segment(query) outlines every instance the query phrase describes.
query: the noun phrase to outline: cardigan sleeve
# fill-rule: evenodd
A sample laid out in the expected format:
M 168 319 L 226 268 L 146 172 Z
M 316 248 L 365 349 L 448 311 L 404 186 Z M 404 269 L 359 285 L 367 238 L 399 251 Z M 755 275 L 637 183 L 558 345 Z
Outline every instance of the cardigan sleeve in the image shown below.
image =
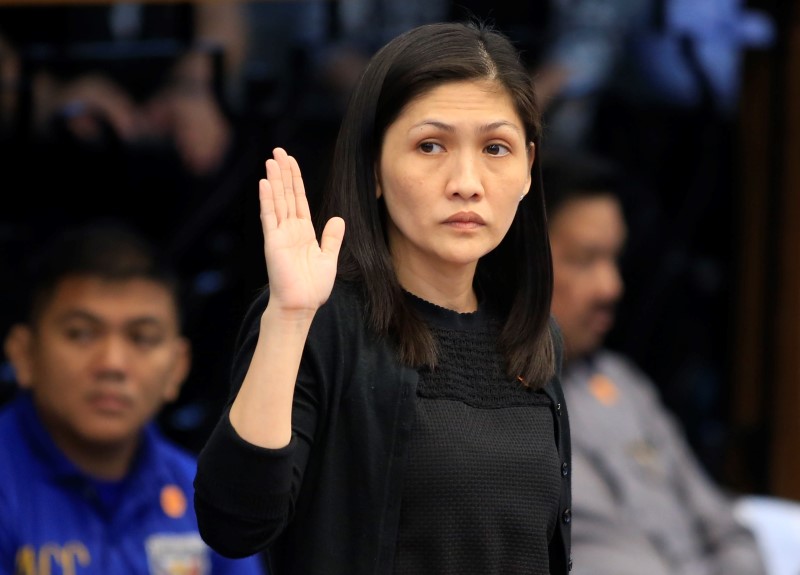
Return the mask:
M 258 337 L 261 317 L 269 295 L 266 290 L 253 303 L 245 316 L 237 342 L 232 370 L 230 398 L 222 416 L 199 455 L 194 484 L 195 508 L 202 538 L 215 550 L 227 558 L 248 556 L 266 549 L 283 531 L 291 519 L 314 438 L 317 418 L 314 382 L 307 378 L 300 378 L 296 386 L 292 411 L 292 438 L 286 448 L 268 449 L 250 444 L 237 434 L 230 421 L 230 407 L 249 367 Z

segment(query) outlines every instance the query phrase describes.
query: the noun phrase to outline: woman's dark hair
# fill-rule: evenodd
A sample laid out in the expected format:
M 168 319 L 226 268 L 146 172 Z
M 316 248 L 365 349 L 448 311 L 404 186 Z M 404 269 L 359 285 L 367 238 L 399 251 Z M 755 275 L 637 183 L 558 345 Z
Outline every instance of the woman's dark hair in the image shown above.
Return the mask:
M 385 207 L 376 197 L 376 171 L 386 130 L 412 100 L 445 83 L 469 80 L 492 80 L 508 92 L 524 125 L 527 140 L 538 145 L 541 130 L 540 115 L 529 76 L 518 52 L 506 36 L 483 23 L 475 21 L 467 23 L 442 23 L 419 26 L 393 39 L 374 55 L 353 92 L 340 129 L 333 156 L 331 177 L 322 199 L 318 225 L 335 216 L 342 216 L 348 226 L 339 259 L 339 278 L 357 281 L 363 285 L 369 321 L 376 332 L 394 340 L 401 360 L 411 366 L 436 365 L 436 347 L 430 331 L 411 308 L 396 277 L 385 236 Z M 520 204 L 510 230 L 498 246 L 478 262 L 475 282 L 484 300 L 505 317 L 498 347 L 506 359 L 509 376 L 519 377 L 532 388 L 544 385 L 554 372 L 554 351 L 549 329 L 552 270 L 537 151 L 533 167 L 531 191 Z

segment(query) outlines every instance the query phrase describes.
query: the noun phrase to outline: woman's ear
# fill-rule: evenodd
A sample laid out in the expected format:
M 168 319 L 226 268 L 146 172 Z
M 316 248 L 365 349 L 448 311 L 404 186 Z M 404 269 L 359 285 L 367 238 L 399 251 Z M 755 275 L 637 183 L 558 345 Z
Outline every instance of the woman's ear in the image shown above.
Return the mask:
M 31 357 L 32 351 L 32 334 L 30 329 L 27 325 L 19 323 L 12 326 L 7 335 L 4 341 L 4 351 L 13 368 L 16 381 L 20 388 L 29 389 L 32 385 L 32 369 L 33 361 Z
M 536 151 L 536 147 L 534 142 L 529 142 L 526 152 L 527 152 L 528 168 L 528 175 L 520 200 L 530 191 L 532 180 L 532 169 L 535 159 Z
M 374 175 L 376 194 L 376 199 L 382 198 L 382 190 L 380 174 L 377 165 L 374 171 Z
M 528 158 L 528 167 L 529 173 L 532 169 L 536 154 L 536 146 L 534 142 L 529 142 L 527 150 Z

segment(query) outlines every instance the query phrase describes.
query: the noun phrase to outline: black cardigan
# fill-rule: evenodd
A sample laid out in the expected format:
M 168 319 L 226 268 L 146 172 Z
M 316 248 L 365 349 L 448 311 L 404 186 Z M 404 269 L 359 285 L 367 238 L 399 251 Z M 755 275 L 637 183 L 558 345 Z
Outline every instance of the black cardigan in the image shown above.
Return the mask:
M 318 310 L 308 337 L 295 390 L 292 440 L 287 447 L 273 451 L 256 447 L 239 438 L 231 426 L 227 409 L 199 456 L 195 487 L 195 507 L 203 540 L 224 556 L 241 557 L 269 548 L 274 575 L 303 574 L 381 575 L 391 573 L 398 528 L 405 456 L 413 422 L 418 371 L 400 364 L 389 345 L 369 331 L 364 320 L 364 303 L 352 286 L 337 283 L 327 303 Z M 550 566 L 552 574 L 566 574 L 570 566 L 570 445 L 568 417 L 558 375 L 545 386 L 556 425 L 554 437 L 562 463 L 561 521 L 550 545 Z M 234 360 L 233 392 L 239 389 L 252 357 L 268 295 L 264 293 L 256 299 L 245 317 Z M 560 374 L 561 356 L 560 338 L 552 324 Z

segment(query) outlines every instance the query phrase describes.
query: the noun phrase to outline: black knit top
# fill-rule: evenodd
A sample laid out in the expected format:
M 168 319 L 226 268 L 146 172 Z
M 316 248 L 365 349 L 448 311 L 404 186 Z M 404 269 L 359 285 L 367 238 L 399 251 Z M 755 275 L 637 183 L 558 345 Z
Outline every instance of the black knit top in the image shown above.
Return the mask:
M 554 424 L 548 396 L 542 391 L 533 391 L 505 375 L 503 359 L 496 350 L 499 326 L 485 309 L 463 315 L 412 297 L 413 302 L 431 326 L 439 348 L 439 359 L 435 371 L 421 369 L 416 401 L 416 419 L 410 441 L 407 468 L 403 484 L 398 544 L 394 571 L 395 575 L 427 573 L 492 574 L 548 574 L 548 544 L 559 518 L 560 480 L 560 460 L 552 434 Z
M 317 313 L 307 339 L 294 393 L 291 442 L 281 449 L 265 449 L 247 443 L 232 429 L 227 408 L 200 454 L 195 481 L 195 509 L 202 538 L 221 554 L 236 558 L 267 549 L 272 575 L 386 575 L 394 573 L 472 573 L 491 574 L 544 573 L 567 575 L 570 562 L 570 424 L 557 373 L 540 391 L 529 391 L 504 375 L 494 348 L 497 331 L 484 311 L 462 315 L 424 303 L 422 308 L 440 342 L 442 360 L 433 374 L 398 363 L 394 349 L 370 330 L 364 319 L 364 299 L 357 286 L 338 281 L 328 301 Z M 241 385 L 255 349 L 268 290 L 254 301 L 243 322 L 232 372 L 232 393 Z M 562 354 L 557 326 L 550 323 L 557 359 Z

